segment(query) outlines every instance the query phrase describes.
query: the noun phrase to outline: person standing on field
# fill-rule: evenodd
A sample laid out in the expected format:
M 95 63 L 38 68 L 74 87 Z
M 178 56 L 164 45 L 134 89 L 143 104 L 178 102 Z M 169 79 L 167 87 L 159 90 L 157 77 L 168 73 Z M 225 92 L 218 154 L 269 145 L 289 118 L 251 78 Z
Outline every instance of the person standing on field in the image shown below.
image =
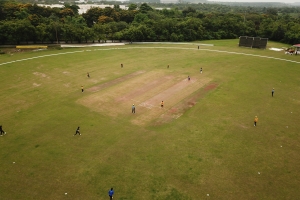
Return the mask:
M 135 113 L 135 105 L 133 103 L 132 108 L 132 113 Z
M 188 75 L 188 81 L 190 81 L 190 77 Z
M 202 74 L 202 66 L 200 69 L 200 73 Z
M 273 96 L 275 91 L 273 87 L 272 92 L 272 98 Z
M 78 134 L 81 135 L 80 131 L 80 127 L 78 125 L 78 128 L 77 128 L 75 133 L 74 136 Z
M 110 198 L 110 200 L 112 200 L 113 199 L 114 191 L 112 187 L 108 192 L 108 194 Z
M 6 134 L 6 133 L 3 129 L 1 124 L 0 127 L 0 136 L 2 136 Z
M 123 64 L 121 64 L 121 68 L 123 68 Z
M 254 122 L 254 126 L 256 126 L 258 121 L 258 117 L 256 116 L 255 115 Z
M 82 85 L 81 88 L 82 92 L 84 92 L 84 89 Z
M 87 72 L 87 77 L 90 78 L 90 74 L 88 73 Z
M 161 108 L 163 108 L 164 104 L 163 100 L 161 103 Z

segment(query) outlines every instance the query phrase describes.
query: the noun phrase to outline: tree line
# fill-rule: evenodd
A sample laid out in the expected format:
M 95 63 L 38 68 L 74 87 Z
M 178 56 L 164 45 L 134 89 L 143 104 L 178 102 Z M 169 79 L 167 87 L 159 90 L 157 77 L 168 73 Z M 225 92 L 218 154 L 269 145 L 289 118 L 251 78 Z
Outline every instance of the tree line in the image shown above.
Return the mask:
M 157 10 L 152 6 L 145 3 L 139 4 L 130 4 L 128 10 L 122 10 L 117 4 L 112 8 L 108 7 L 104 8 L 92 7 L 86 13 L 78 14 L 79 7 L 76 5 L 65 4 L 62 8 L 41 7 L 36 4 L 20 3 L 5 1 L 0 4 L 0 44 L 18 44 L 23 42 L 46 43 L 44 42 L 58 43 L 62 41 L 69 43 L 103 42 L 107 40 L 150 41 L 171 41 L 176 42 L 201 40 L 224 39 L 232 39 L 241 36 L 247 36 L 267 38 L 271 40 L 292 44 L 299 43 L 300 33 L 300 8 L 295 7 L 285 8 L 233 7 L 221 5 L 203 4 L 192 5 L 190 4 L 183 6 L 179 4 L 169 9 L 165 9 Z

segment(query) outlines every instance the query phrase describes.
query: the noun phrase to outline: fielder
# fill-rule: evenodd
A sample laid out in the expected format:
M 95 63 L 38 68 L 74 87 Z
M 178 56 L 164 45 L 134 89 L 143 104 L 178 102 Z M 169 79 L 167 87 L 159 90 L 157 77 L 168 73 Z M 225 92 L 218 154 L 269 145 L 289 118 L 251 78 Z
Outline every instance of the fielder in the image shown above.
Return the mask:
M 74 136 L 78 134 L 81 135 L 80 131 L 80 127 L 78 125 L 78 128 L 77 128 L 75 133 Z
M 1 124 L 0 127 L 0 136 L 2 136 L 6 134 L 6 133 L 3 129 Z
M 256 126 L 258 121 L 258 117 L 256 116 L 255 115 L 254 122 L 254 126 Z

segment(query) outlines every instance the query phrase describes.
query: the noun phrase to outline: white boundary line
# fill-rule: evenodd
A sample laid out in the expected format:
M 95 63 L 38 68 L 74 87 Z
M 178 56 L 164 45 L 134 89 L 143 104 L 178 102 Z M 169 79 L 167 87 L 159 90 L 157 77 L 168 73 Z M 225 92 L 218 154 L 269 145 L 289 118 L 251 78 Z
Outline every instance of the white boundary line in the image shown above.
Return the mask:
M 164 44 L 179 45 L 191 45 L 206 46 L 215 46 L 212 44 L 196 43 L 192 43 L 176 42 L 133 42 L 133 44 Z
M 262 58 L 272 59 L 277 60 L 288 62 L 297 63 L 295 64 L 300 64 L 300 62 L 291 60 L 273 57 L 268 56 L 264 56 L 253 54 L 243 53 L 226 51 L 218 50 L 207 49 L 199 48 L 201 49 L 191 48 L 187 48 L 167 47 L 126 47 L 124 48 L 118 48 L 98 49 L 94 49 L 94 51 L 98 51 L 119 50 L 141 49 L 172 49 L 185 50 L 204 51 L 214 52 L 223 53 L 240 55 L 257 57 Z M 82 50 L 80 51 L 65 52 L 63 53 L 51 54 L 23 59 L 12 61 L 7 62 L 3 63 L 0 63 L 0 66 L 10 64 L 15 62 L 19 62 L 29 60 L 41 58 L 46 57 L 54 56 L 58 56 L 67 54 L 80 53 L 85 52 L 89 52 L 93 50 Z

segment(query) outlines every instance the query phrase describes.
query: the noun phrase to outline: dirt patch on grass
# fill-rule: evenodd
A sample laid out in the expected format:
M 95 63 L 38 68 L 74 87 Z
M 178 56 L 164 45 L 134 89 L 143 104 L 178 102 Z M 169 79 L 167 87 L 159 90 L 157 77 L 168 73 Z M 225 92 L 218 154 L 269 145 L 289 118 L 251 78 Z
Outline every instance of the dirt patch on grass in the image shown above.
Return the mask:
M 43 73 L 37 72 L 33 72 L 34 75 L 44 78 L 50 78 L 50 77 Z
M 250 127 L 242 124 L 238 124 L 238 126 L 244 129 L 248 129 Z
M 134 77 L 139 75 L 143 73 L 145 73 L 145 71 L 139 71 L 132 73 L 116 79 L 99 85 L 97 86 L 96 86 L 86 89 L 86 91 L 96 92 L 105 88 L 107 88 L 119 83 L 123 82 Z
M 206 91 L 214 90 L 218 85 L 217 83 L 212 83 L 208 85 L 203 89 Z
M 199 89 L 204 87 L 202 94 L 210 90 L 210 89 L 204 86 L 211 82 L 211 79 L 202 75 L 195 75 L 189 82 L 185 75 L 179 74 L 171 74 L 163 70 L 149 71 L 151 72 L 140 71 L 127 75 L 101 85 L 87 89 L 87 91 L 91 91 L 94 93 L 91 93 L 78 100 L 77 102 L 90 108 L 90 109 L 112 117 L 120 117 L 129 119 L 134 124 L 143 126 L 152 122 L 155 120 L 159 123 L 163 123 L 180 117 L 187 109 L 192 107 L 196 104 L 198 96 L 193 94 L 199 90 Z M 132 104 L 135 104 L 136 109 L 136 113 L 132 115 L 131 110 Z M 160 107 L 161 100 L 165 102 L 164 107 Z M 212 89 L 218 86 L 210 84 L 209 87 Z
M 208 92 L 217 88 L 218 84 L 216 83 L 210 83 L 203 88 L 205 89 L 201 89 L 191 95 L 182 101 L 175 105 L 166 112 L 161 115 L 157 120 L 155 120 L 153 124 L 156 125 L 160 125 L 165 123 L 169 123 L 174 120 L 177 119 L 184 114 L 187 110 L 191 108 L 198 103 L 200 99 L 204 97 Z
M 173 82 L 173 84 L 156 94 L 151 93 L 150 98 L 144 100 L 139 102 L 138 107 L 142 114 L 132 120 L 132 123 L 139 125 L 144 125 L 149 123 L 156 119 L 165 119 L 162 121 L 170 121 L 169 118 L 178 118 L 184 113 L 179 111 L 180 108 L 175 106 L 189 96 L 209 82 L 210 82 L 210 78 L 205 78 L 193 78 L 193 80 L 188 81 L 186 78 L 179 80 Z M 164 101 L 164 106 L 163 109 L 160 105 L 161 101 Z M 196 102 L 190 102 L 190 105 L 192 105 Z M 147 92 L 149 91 L 144 91 Z
M 177 93 L 182 92 L 182 90 L 196 82 L 196 79 L 195 79 L 192 81 L 187 81 L 187 79 L 185 79 L 179 82 L 162 92 L 154 96 L 148 100 L 142 103 L 152 105 L 158 104 L 158 106 L 161 101 L 167 102 L 170 102 L 172 96 Z
M 132 99 L 145 93 L 145 92 L 150 90 L 162 84 L 168 80 L 172 79 L 174 77 L 170 76 L 164 76 L 166 77 L 161 77 L 157 79 L 145 84 L 146 85 L 140 86 L 141 87 L 135 89 L 131 92 L 121 97 L 116 99 L 117 102 L 124 101 L 132 100 Z
M 35 87 L 38 87 L 42 84 L 34 83 L 33 83 L 34 88 Z

